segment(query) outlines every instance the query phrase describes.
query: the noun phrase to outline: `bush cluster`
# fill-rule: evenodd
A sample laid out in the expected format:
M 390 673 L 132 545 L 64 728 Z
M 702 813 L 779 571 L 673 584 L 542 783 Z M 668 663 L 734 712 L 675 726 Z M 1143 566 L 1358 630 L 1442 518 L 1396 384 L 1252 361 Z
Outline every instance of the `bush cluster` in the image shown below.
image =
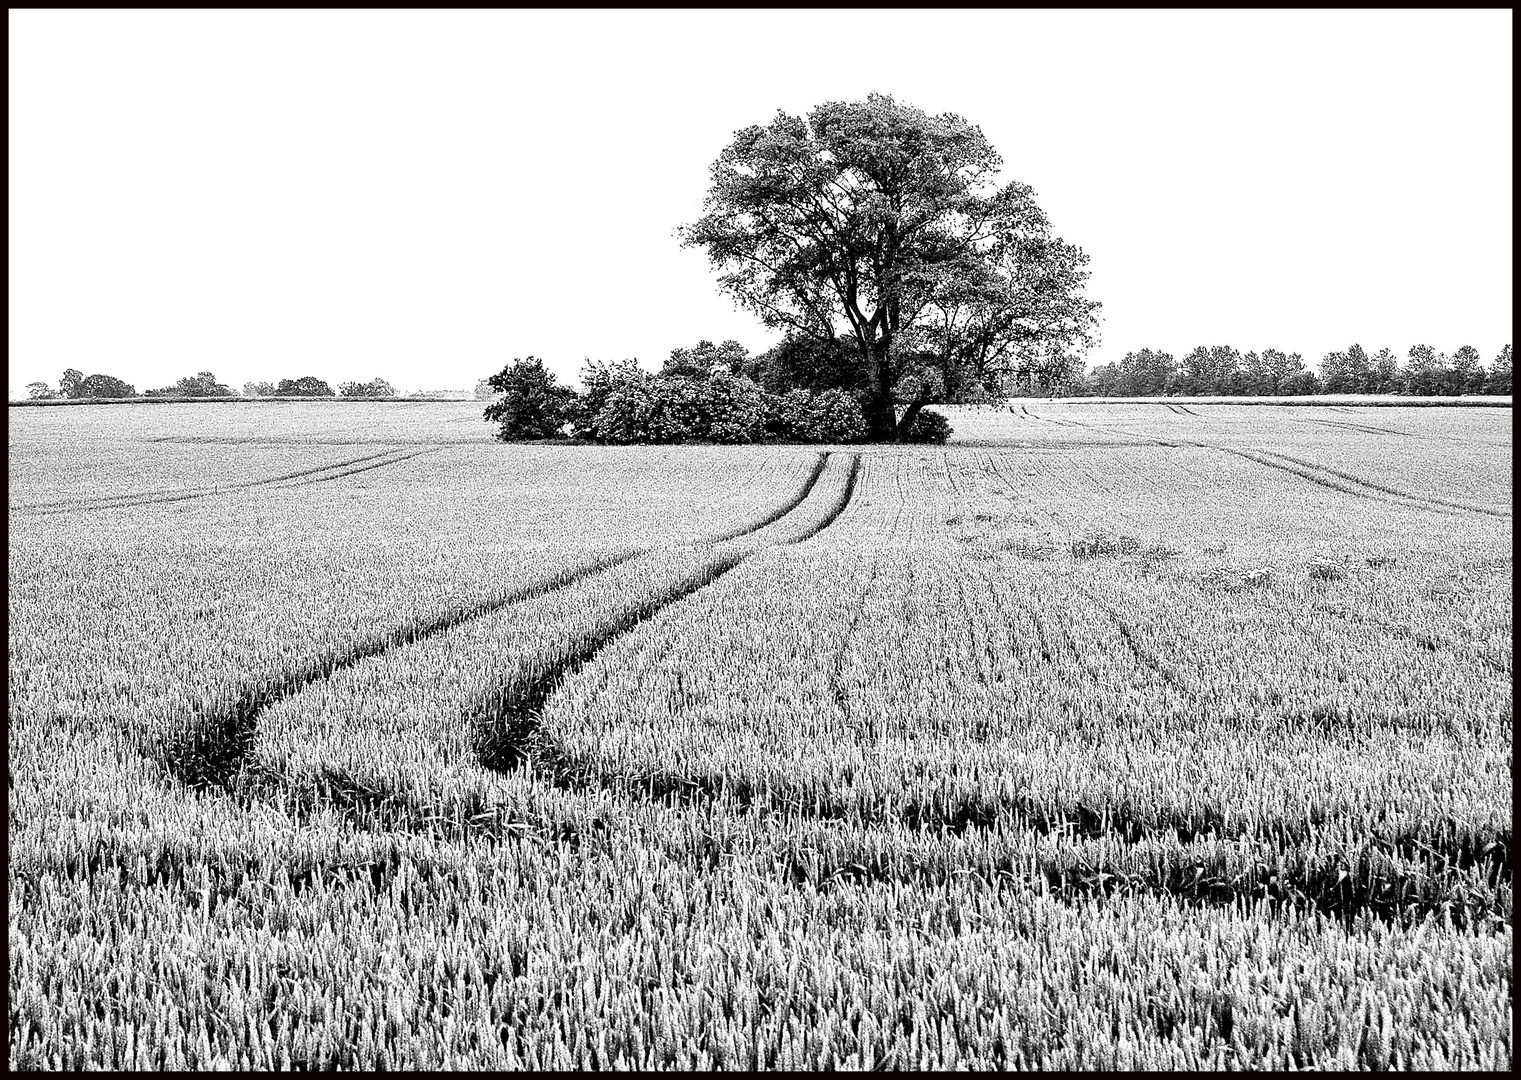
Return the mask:
M 695 349 L 678 349 L 661 373 L 651 374 L 632 362 L 588 362 L 582 373 L 583 390 L 579 393 L 556 383 L 553 374 L 535 357 L 514 361 L 486 382 L 498 395 L 484 413 L 485 419 L 501 424 L 497 437 L 505 441 L 551 438 L 568 434 L 586 440 L 612 444 L 705 442 L 735 444 L 769 441 L 842 444 L 865 441 L 869 433 L 865 414 L 856 394 L 840 388 L 767 390 L 743 371 L 744 351 L 703 342 Z M 918 414 L 904 441 L 944 444 L 952 429 L 944 416 L 926 410 Z

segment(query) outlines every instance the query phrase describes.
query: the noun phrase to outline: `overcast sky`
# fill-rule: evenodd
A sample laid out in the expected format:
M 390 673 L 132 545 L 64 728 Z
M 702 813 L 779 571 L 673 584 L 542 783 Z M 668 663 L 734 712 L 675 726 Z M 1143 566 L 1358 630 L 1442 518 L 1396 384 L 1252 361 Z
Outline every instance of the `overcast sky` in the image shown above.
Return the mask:
M 467 388 L 514 357 L 536 354 L 569 379 L 586 358 L 636 357 L 653 369 L 675 346 L 734 337 L 756 352 L 777 339 L 718 292 L 704 254 L 679 248 L 672 230 L 699 215 L 711 164 L 738 128 L 879 90 L 933 113 L 953 111 L 979 126 L 1005 160 L 1003 178 L 1030 183 L 1059 235 L 1091 255 L 1090 295 L 1104 304 L 1095 364 L 1147 345 L 1180 355 L 1198 343 L 1297 351 L 1313 362 L 1333 347 L 1477 346 L 1487 362 L 1512 335 L 1512 13 L 1508 11 L 1025 12 L 951 11 L 65 12 L 9 12 L 10 392 L 74 368 L 117 375 L 144 391 L 207 368 L 228 384 L 313 374 L 332 382 L 383 376 L 402 390 Z

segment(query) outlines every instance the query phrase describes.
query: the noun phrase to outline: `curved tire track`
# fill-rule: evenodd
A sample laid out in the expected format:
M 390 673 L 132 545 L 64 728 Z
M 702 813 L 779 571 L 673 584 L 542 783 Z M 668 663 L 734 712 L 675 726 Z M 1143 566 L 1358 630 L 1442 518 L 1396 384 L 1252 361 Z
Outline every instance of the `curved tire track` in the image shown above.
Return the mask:
M 647 549 L 637 549 L 617 555 L 599 558 L 540 581 L 464 607 L 452 609 L 432 619 L 396 628 L 341 654 L 314 658 L 298 669 L 241 689 L 230 704 L 196 720 L 187 732 L 169 740 L 159 757 L 173 777 L 193 790 L 228 789 L 243 768 L 254 741 L 259 714 L 308 685 L 369 658 L 417 642 L 511 605 L 569 586 L 593 574 L 613 568 L 644 554 Z M 721 576 L 753 553 L 745 552 L 718 557 L 697 573 L 710 575 L 682 593 L 683 584 L 659 600 L 653 610 L 635 609 L 630 624 L 620 617 L 610 633 L 598 639 L 591 653 L 668 604 Z M 853 491 L 860 458 L 856 454 L 843 496 L 820 525 L 790 543 L 800 542 L 825 528 L 842 512 Z M 734 534 L 736 538 L 758 530 L 792 512 L 803 500 L 795 497 L 780 514 L 769 515 L 766 522 Z M 804 489 L 803 497 L 813 488 L 828 456 L 824 453 Z M 575 658 L 576 650 L 562 658 L 556 670 L 563 671 Z
M 334 474 L 340 476 L 364 469 L 348 469 L 379 458 L 399 454 L 403 456 L 363 467 L 373 468 L 402 461 L 437 448 L 409 453 L 395 448 L 323 466 L 313 467 L 258 480 L 191 489 L 163 489 L 156 491 L 97 497 L 93 499 L 16 507 L 46 515 L 96 510 L 119 509 L 209 497 L 228 492 L 268 486 L 298 486 L 282 482 L 336 470 L 349 470 Z M 318 482 L 334 477 L 319 477 L 302 483 Z
M 483 766 L 498 772 L 516 769 L 536 759 L 545 764 L 552 783 L 564 787 L 580 786 L 583 771 L 571 765 L 559 745 L 541 735 L 540 721 L 544 704 L 566 681 L 608 647 L 662 611 L 712 584 L 757 552 L 743 551 L 720 555 L 655 599 L 626 611 L 600 629 L 567 647 L 543 672 L 531 680 L 506 686 L 482 702 L 471 721 L 475 728 L 478 759 Z M 860 455 L 852 455 L 851 469 L 840 495 L 820 519 L 793 539 L 776 542 L 775 547 L 794 545 L 810 540 L 832 525 L 850 504 L 858 480 Z M 822 466 L 808 484 L 810 491 Z

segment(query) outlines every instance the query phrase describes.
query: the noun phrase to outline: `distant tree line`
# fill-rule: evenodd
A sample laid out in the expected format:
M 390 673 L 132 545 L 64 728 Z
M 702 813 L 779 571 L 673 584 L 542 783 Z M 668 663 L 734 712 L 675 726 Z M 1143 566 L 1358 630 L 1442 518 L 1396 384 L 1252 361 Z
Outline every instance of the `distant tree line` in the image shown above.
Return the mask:
M 306 397 L 392 398 L 397 396 L 395 388 L 382 377 L 363 383 L 355 381 L 340 383 L 337 394 L 325 380 L 309 375 L 294 379 L 282 379 L 278 383 L 250 381 L 243 384 L 241 397 L 253 398 Z M 86 376 L 72 367 L 64 372 L 56 390 L 43 381 L 29 383 L 26 388 L 31 400 L 101 398 L 130 398 L 139 396 L 133 386 L 114 376 L 99 374 Z M 213 372 L 203 371 L 193 376 L 182 377 L 175 385 L 145 391 L 141 396 L 147 398 L 227 398 L 241 395 L 216 380 Z
M 776 441 L 843 443 L 867 441 L 871 436 L 858 351 L 842 343 L 834 354 L 806 338 L 791 338 L 755 358 L 737 341 L 701 341 L 693 348 L 676 348 L 658 373 L 650 373 L 633 361 L 587 361 L 581 371 L 581 391 L 560 384 L 538 357 L 514 360 L 479 386 L 495 398 L 483 413 L 486 420 L 499 424 L 498 438 L 508 441 L 565 437 L 607 443 L 753 442 Z M 903 431 L 903 441 L 943 443 L 952 431 L 943 415 L 921 407 Z
M 1321 361 L 1317 372 L 1307 367 L 1301 355 L 1272 349 L 1242 354 L 1228 346 L 1196 347 L 1177 362 L 1170 354 L 1147 348 L 1130 353 L 1117 363 L 1102 364 L 1076 379 L 1069 377 L 1043 380 L 1033 377 L 1018 393 L 1108 397 L 1195 395 L 1241 395 L 1256 396 L 1334 394 L 1395 394 L 1415 396 L 1510 395 L 1512 348 L 1507 343 L 1486 370 L 1476 348 L 1465 344 L 1450 356 L 1424 344 L 1411 347 L 1403 364 L 1388 347 L 1371 357 L 1356 343 L 1346 350 L 1329 352 Z

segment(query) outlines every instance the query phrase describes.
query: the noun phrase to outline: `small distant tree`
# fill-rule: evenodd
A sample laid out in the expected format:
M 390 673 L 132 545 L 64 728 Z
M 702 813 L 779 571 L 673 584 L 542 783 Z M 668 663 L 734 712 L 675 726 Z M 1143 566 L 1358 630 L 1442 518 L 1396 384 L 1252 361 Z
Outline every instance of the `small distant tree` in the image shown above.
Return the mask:
M 233 396 L 231 389 L 225 385 L 218 382 L 214 374 L 208 371 L 203 371 L 194 376 L 183 377 L 173 386 L 146 391 L 146 396 L 203 397 L 226 397 Z
M 1512 367 L 1512 346 L 1508 342 L 1494 360 L 1485 378 L 1485 393 L 1507 395 L 1512 393 L 1511 385 Z
M 1119 396 L 1150 396 L 1163 394 L 1167 388 L 1169 380 L 1176 374 L 1177 367 L 1173 357 L 1167 353 L 1146 348 L 1129 353 L 1120 361 L 1119 375 L 1115 389 Z
M 1297 353 L 1285 353 L 1279 349 L 1264 349 L 1260 359 L 1261 369 L 1269 384 L 1267 393 L 1276 395 L 1291 392 L 1285 388 L 1285 383 L 1299 375 L 1305 368 L 1302 356 Z
M 101 374 L 92 374 L 79 382 L 72 396 L 78 398 L 127 398 L 137 396 L 133 386 L 113 376 Z
M 1241 366 L 1241 357 L 1235 349 L 1228 346 L 1205 347 L 1201 345 L 1196 347 L 1182 359 L 1178 371 L 1177 392 L 1193 395 L 1216 395 L 1229 392 L 1239 373 Z
M 496 393 L 491 387 L 489 378 L 482 378 L 474 386 L 473 394 L 474 400 L 481 401 L 489 401 L 495 399 Z
M 27 384 L 26 389 L 30 400 L 39 400 L 52 399 L 59 396 L 47 383 L 38 381 Z
M 926 399 L 946 403 L 975 404 L 990 400 L 1024 395 L 1053 397 L 1064 394 L 1071 388 L 1081 383 L 1084 364 L 1078 355 L 1054 343 L 1044 350 L 1031 350 L 1011 359 L 1008 366 L 998 372 L 985 372 L 980 377 L 958 379 L 954 388 L 948 383 Z M 905 433 L 903 441 L 921 441 Z M 931 375 L 938 375 L 938 369 L 927 368 Z
M 1415 396 L 1425 396 L 1441 394 L 1448 389 L 1448 376 L 1450 365 L 1448 358 L 1429 345 L 1419 344 L 1410 348 L 1403 375 L 1403 393 Z
M 69 398 L 79 396 L 77 390 L 84 377 L 82 372 L 77 369 L 68 368 L 64 371 L 59 383 L 59 396 Z
M 273 396 L 276 392 L 276 384 L 265 381 L 250 381 L 243 384 L 242 392 L 244 397 L 266 397 Z
M 1321 362 L 1320 377 L 1323 393 L 1363 393 L 1369 390 L 1373 374 L 1370 360 L 1360 345 L 1354 344 L 1344 352 L 1337 351 L 1328 354 Z
M 575 394 L 573 390 L 560 384 L 541 359 L 531 356 L 524 359 L 515 359 L 487 381 L 489 387 L 502 396 L 488 405 L 483 414 L 485 420 L 501 424 L 496 438 L 504 441 L 550 438 L 560 434 L 563 427 L 574 415 Z
M 396 396 L 396 390 L 390 383 L 382 378 L 377 377 L 369 382 L 361 383 L 354 381 L 341 383 L 339 388 L 341 396 L 345 398 L 386 398 Z
M 1095 366 L 1093 370 L 1087 374 L 1083 381 L 1083 393 L 1088 396 L 1101 397 L 1110 397 L 1119 395 L 1120 371 L 1116 363 L 1111 362 Z
M 1380 349 L 1371 362 L 1371 372 L 1369 380 L 1369 393 L 1395 393 L 1401 389 L 1401 375 L 1397 358 L 1390 348 L 1385 347 Z
M 281 379 L 272 396 L 299 397 L 329 397 L 336 396 L 333 390 L 325 381 L 313 376 L 305 376 L 295 380 Z
M 1457 395 L 1482 392 L 1485 380 L 1481 357 L 1477 349 L 1470 345 L 1463 345 L 1452 356 L 1447 392 Z
M 1284 395 L 1293 395 L 1300 396 L 1317 394 L 1321 392 L 1321 383 L 1315 372 L 1302 367 L 1281 381 L 1278 386 L 1277 392 Z

